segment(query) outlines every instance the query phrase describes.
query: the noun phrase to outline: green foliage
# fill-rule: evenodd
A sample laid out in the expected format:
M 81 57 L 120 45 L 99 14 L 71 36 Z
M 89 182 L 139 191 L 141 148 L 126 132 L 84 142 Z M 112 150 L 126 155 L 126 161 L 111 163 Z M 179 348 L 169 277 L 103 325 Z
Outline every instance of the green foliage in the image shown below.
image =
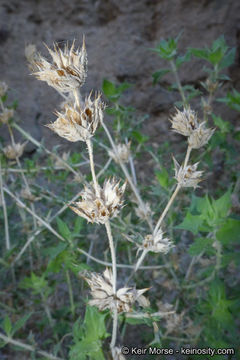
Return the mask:
M 83 323 L 81 318 L 74 323 L 73 330 L 73 339 L 74 345 L 71 346 L 70 353 L 70 360 L 84 360 L 88 357 L 94 360 L 104 360 L 105 358 L 103 354 L 102 347 L 102 341 L 109 336 L 106 330 L 105 323 L 106 313 L 101 313 L 94 307 L 87 306 L 85 316 Z
M 216 99 L 220 102 L 222 102 L 224 103 L 228 106 L 234 110 L 239 111 L 240 111 L 240 93 L 236 90 L 234 88 L 232 92 L 228 92 L 226 96 L 223 98 Z
M 131 87 L 131 84 L 125 82 L 118 86 L 106 79 L 105 78 L 102 85 L 102 89 L 104 94 L 110 101 L 114 102 L 118 101 L 121 96 L 123 92 Z

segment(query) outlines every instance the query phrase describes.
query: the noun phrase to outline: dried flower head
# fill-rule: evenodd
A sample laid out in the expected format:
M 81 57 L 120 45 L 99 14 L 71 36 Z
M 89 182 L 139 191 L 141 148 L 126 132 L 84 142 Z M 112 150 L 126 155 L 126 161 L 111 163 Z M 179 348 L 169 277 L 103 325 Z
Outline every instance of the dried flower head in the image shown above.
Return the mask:
M 66 152 L 63 152 L 61 156 L 62 157 L 57 158 L 57 160 L 55 160 L 55 167 L 57 170 L 66 169 L 67 169 L 67 167 L 66 163 L 68 160 L 70 155 L 70 151 Z
M 26 141 L 25 143 L 21 144 L 22 143 L 17 143 L 13 145 L 9 145 L 3 148 L 3 151 L 6 157 L 11 160 L 15 160 L 20 157 L 22 156 L 24 149 L 27 143 Z
M 188 139 L 188 143 L 193 149 L 197 149 L 207 144 L 213 134 L 215 130 L 216 129 L 209 129 L 205 127 L 205 122 L 202 122 L 191 134 Z
M 126 182 L 121 188 L 118 182 L 114 179 L 108 179 L 103 183 L 103 188 L 99 188 L 100 198 L 96 195 L 94 187 L 90 185 L 86 185 L 81 195 L 83 200 L 78 202 L 72 203 L 76 206 L 70 206 L 70 208 L 80 216 L 91 222 L 94 222 L 104 224 L 110 218 L 117 216 L 120 210 L 123 205 L 122 197 L 124 193 L 126 186 Z
M 37 63 L 40 62 L 41 62 L 41 57 L 38 53 L 35 45 L 33 44 L 29 44 L 25 46 L 25 56 L 28 62 L 28 66 L 31 71 L 33 72 L 38 71 L 38 68 Z
M 173 242 L 168 239 L 163 237 L 164 234 L 162 230 L 160 228 L 155 235 L 151 234 L 150 234 L 146 236 L 145 237 L 142 244 L 139 248 L 138 250 L 144 250 L 151 251 L 157 253 L 164 253 L 164 254 L 168 253 L 170 249 L 174 246 Z
M 143 208 L 139 206 L 140 207 L 135 208 L 135 212 L 138 217 L 142 220 L 146 220 L 147 217 L 150 217 L 151 218 L 153 214 L 152 209 L 151 211 L 150 205 L 147 201 L 144 205 L 145 205 L 145 210 L 141 209 Z
M 197 117 L 195 112 L 189 108 L 184 108 L 183 112 L 177 109 L 176 110 L 177 112 L 170 120 L 172 124 L 172 129 L 176 132 L 185 136 L 190 136 L 195 129 L 199 126 Z
M 4 82 L 0 82 L 0 98 L 4 96 L 6 93 L 8 89 L 8 85 Z
M 103 274 L 103 275 L 95 273 L 89 273 L 84 277 L 91 289 L 91 294 L 93 298 L 89 302 L 90 305 L 97 306 L 101 312 L 106 309 L 110 309 L 112 311 L 117 308 L 118 313 L 126 312 L 130 312 L 133 304 L 137 300 L 149 289 L 136 290 L 135 288 L 120 288 L 114 295 L 113 288 L 113 278 L 111 269 L 106 269 Z
M 54 87 L 58 91 L 63 93 L 72 91 L 77 88 L 82 86 L 85 82 L 87 71 L 87 56 L 84 38 L 81 50 L 78 49 L 74 50 L 74 40 L 71 47 L 69 50 L 68 44 L 65 45 L 64 50 L 60 49 L 57 44 L 54 44 L 54 51 L 47 47 L 47 48 L 52 58 L 52 63 L 51 63 L 41 56 L 39 55 L 37 59 L 33 60 L 32 64 L 37 68 L 37 71 L 33 73 L 39 80 L 46 81 L 48 85 Z
M 79 108 L 68 105 L 65 106 L 65 113 L 56 112 L 56 114 L 58 117 L 54 123 L 45 125 L 55 132 L 60 136 L 72 142 L 81 141 L 85 141 L 93 136 L 100 122 L 103 118 L 104 105 L 101 101 L 101 94 L 96 95 L 94 101 L 91 100 L 91 93 L 85 100 L 84 105 Z
M 175 167 L 175 177 L 181 187 L 192 187 L 197 188 L 198 184 L 201 180 L 201 178 L 203 171 L 197 171 L 198 162 L 192 165 L 182 166 L 180 166 L 177 161 L 173 158 Z
M 0 123 L 5 124 L 7 124 L 9 120 L 13 117 L 14 113 L 14 111 L 15 110 L 11 109 L 4 108 L 2 112 L 0 114 Z
M 109 150 L 108 152 L 110 157 L 118 164 L 120 159 L 123 163 L 125 163 L 129 161 L 130 151 L 131 142 L 126 143 L 128 144 L 117 144 L 116 147 L 117 155 L 113 150 Z
M 37 201 L 41 199 L 41 197 L 37 197 L 31 193 L 30 189 L 25 188 L 21 190 L 20 195 L 23 198 L 31 202 L 33 202 Z
M 121 348 L 117 347 L 114 347 L 112 350 L 112 356 L 113 360 L 126 360 L 126 359 L 122 353 L 122 352 Z

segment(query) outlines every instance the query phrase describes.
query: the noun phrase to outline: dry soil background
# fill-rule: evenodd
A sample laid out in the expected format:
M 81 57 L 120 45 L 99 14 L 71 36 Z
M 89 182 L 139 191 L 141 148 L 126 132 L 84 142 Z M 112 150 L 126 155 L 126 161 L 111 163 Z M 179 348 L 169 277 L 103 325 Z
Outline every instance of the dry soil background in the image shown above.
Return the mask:
M 234 0 L 82 0 L 0 0 L 0 80 L 7 82 L 12 90 L 11 97 L 19 100 L 18 114 L 21 119 L 23 127 L 28 129 L 32 135 L 40 140 L 43 135 L 49 145 L 61 142 L 65 147 L 67 142 L 57 137 L 42 125 L 54 119 L 53 111 L 57 106 L 60 100 L 58 94 L 44 83 L 39 82 L 29 74 L 24 55 L 25 44 L 32 43 L 36 44 L 39 51 L 46 54 L 43 42 L 50 46 L 54 41 L 63 41 L 75 39 L 79 45 L 85 33 L 89 60 L 89 68 L 87 82 L 82 90 L 86 93 L 91 89 L 100 89 L 103 78 L 115 81 L 127 81 L 136 85 L 128 91 L 125 101 L 139 110 L 150 115 L 145 129 L 157 142 L 163 130 L 169 126 L 165 120 L 174 100 L 178 99 L 173 94 L 169 94 L 161 84 L 153 88 L 151 74 L 159 68 L 159 58 L 149 50 L 162 39 L 170 36 L 174 37 L 183 29 L 180 46 L 183 50 L 186 46 L 200 47 L 209 44 L 219 36 L 224 34 L 229 45 L 237 47 L 236 63 L 230 70 L 235 87 L 239 89 L 240 83 L 240 0 Z M 201 71 L 201 62 L 195 61 L 181 70 L 181 80 L 186 83 L 198 84 L 200 80 L 204 79 L 204 75 Z M 29 144 L 27 150 L 31 151 L 33 147 Z M 172 81 L 169 76 L 166 81 Z

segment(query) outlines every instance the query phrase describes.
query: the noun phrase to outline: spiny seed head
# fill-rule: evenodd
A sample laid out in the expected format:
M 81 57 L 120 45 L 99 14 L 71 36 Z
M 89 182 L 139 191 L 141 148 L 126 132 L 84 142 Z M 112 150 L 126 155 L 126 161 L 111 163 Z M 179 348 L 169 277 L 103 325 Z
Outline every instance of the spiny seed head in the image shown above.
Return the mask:
M 101 101 L 101 94 L 96 94 L 94 100 L 91 100 L 91 93 L 85 100 L 85 102 L 82 106 L 78 107 L 79 106 L 65 105 L 65 113 L 55 112 L 58 117 L 54 123 L 45 125 L 52 130 L 60 136 L 72 142 L 81 141 L 85 141 L 91 138 L 94 134 L 96 130 L 103 118 L 104 105 Z
M 4 96 L 6 93 L 8 89 L 8 85 L 4 82 L 0 82 L 0 98 Z
M 113 290 L 113 277 L 111 269 L 106 269 L 103 274 L 103 275 L 95 273 L 87 273 L 84 277 L 91 289 L 91 294 L 93 298 L 89 302 L 90 305 L 98 307 L 100 311 L 107 309 L 113 310 L 117 309 L 118 313 L 126 312 L 130 312 L 133 304 L 137 300 L 149 289 L 136 290 L 135 288 L 121 288 L 114 293 Z
M 120 187 L 118 182 L 113 178 L 104 181 L 103 188 L 99 187 L 100 198 L 97 196 L 94 187 L 91 185 L 86 185 L 81 195 L 82 201 L 77 202 L 73 203 L 75 205 L 69 207 L 80 216 L 91 222 L 99 223 L 104 224 L 109 218 L 116 217 L 123 205 L 122 199 L 126 186 L 126 182 Z
M 57 44 L 54 44 L 54 50 L 47 48 L 52 58 L 52 63 L 48 61 L 40 55 L 30 63 L 38 70 L 33 73 L 39 80 L 46 81 L 48 85 L 54 87 L 58 91 L 63 93 L 67 93 L 72 91 L 77 88 L 82 86 L 85 81 L 87 73 L 87 56 L 84 38 L 81 50 L 78 49 L 74 50 L 74 40 L 71 47 L 69 50 L 68 44 L 65 45 L 64 50 L 61 50 Z
M 198 162 L 192 165 L 182 166 L 180 166 L 177 161 L 173 158 L 175 167 L 175 177 L 181 187 L 192 187 L 197 188 L 198 184 L 201 180 L 201 178 L 203 171 L 197 171 Z
M 207 144 L 213 134 L 215 130 L 216 129 L 209 129 L 205 127 L 205 122 L 202 122 L 191 134 L 188 138 L 188 143 L 191 148 L 196 149 L 197 149 Z
M 172 124 L 172 129 L 176 132 L 185 136 L 190 136 L 194 130 L 199 126 L 198 122 L 197 117 L 195 112 L 189 108 L 184 108 L 183 112 L 177 109 L 176 110 L 177 112 L 170 120 Z
M 126 143 L 128 144 L 117 144 L 116 147 L 116 154 L 114 150 L 109 150 L 108 152 L 110 157 L 113 158 L 116 163 L 119 163 L 119 160 L 125 163 L 129 161 L 130 154 L 130 150 L 131 142 Z
M 4 108 L 2 112 L 0 114 L 0 123 L 5 124 L 7 124 L 12 117 L 13 119 L 14 114 L 14 110 L 12 109 L 10 109 Z
M 20 157 L 22 156 L 24 149 L 27 143 L 26 141 L 25 143 L 21 144 L 22 143 L 17 143 L 13 145 L 9 145 L 3 148 L 3 151 L 6 157 L 11 160 L 15 160 Z
M 164 253 L 164 254 L 168 253 L 170 249 L 174 246 L 172 242 L 167 238 L 163 237 L 164 234 L 162 230 L 160 229 L 159 229 L 156 234 L 150 234 L 145 236 L 143 243 L 140 247 L 139 250 L 144 250 L 151 251 L 157 253 Z

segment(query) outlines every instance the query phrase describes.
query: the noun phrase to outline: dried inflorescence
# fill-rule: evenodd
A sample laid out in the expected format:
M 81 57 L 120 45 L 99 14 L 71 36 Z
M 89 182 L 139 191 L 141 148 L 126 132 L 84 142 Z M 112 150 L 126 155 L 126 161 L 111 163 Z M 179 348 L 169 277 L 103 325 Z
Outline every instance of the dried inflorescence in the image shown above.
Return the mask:
M 30 62 L 31 66 L 38 70 L 33 73 L 39 80 L 46 81 L 48 85 L 54 87 L 58 91 L 63 93 L 67 93 L 72 91 L 80 87 L 84 84 L 86 78 L 87 72 L 87 56 L 84 39 L 81 50 L 78 49 L 74 50 L 74 41 L 72 44 L 71 48 L 69 49 L 68 45 L 65 45 L 64 50 L 61 50 L 57 44 L 54 44 L 54 51 L 47 47 L 47 48 L 52 58 L 52 63 L 50 62 L 40 55 L 36 57 L 33 56 Z
M 192 187 L 197 188 L 198 184 L 201 180 L 201 178 L 203 171 L 197 171 L 198 162 L 192 165 L 182 166 L 180 166 L 177 161 L 173 158 L 175 167 L 175 178 L 178 182 L 178 184 L 182 187 Z
M 126 182 L 120 187 L 118 182 L 114 179 L 109 179 L 104 182 L 102 189 L 98 184 L 100 197 L 96 195 L 95 188 L 91 185 L 85 185 L 84 191 L 82 192 L 81 196 L 83 200 L 78 202 L 74 202 L 74 206 L 69 207 L 80 216 L 91 222 L 105 224 L 109 218 L 116 217 L 123 205 L 122 199 L 126 186 Z
M 145 236 L 143 242 L 140 246 L 138 250 L 144 250 L 151 251 L 155 253 L 164 253 L 164 254 L 168 253 L 170 249 L 174 246 L 173 242 L 167 238 L 162 235 L 164 235 L 163 231 L 160 229 L 155 233 L 157 234 L 150 234 Z
M 184 109 L 182 112 L 177 109 L 177 113 L 169 120 L 171 121 L 173 130 L 178 133 L 188 137 L 188 143 L 191 148 L 197 149 L 207 144 L 213 134 L 215 130 L 206 128 L 205 122 L 199 123 L 197 116 L 195 112 L 189 108 Z
M 17 143 L 13 145 L 8 145 L 2 149 L 6 157 L 10 160 L 15 160 L 20 157 L 22 156 L 24 149 L 27 143 L 28 142 L 23 143 Z
M 0 114 L 0 123 L 5 124 L 7 124 L 12 117 L 13 119 L 14 111 L 13 109 L 4 108 L 2 112 Z
M 79 106 L 65 105 L 65 112 L 63 113 L 57 112 L 56 114 L 58 117 L 54 123 L 46 125 L 48 127 L 60 136 L 72 142 L 81 141 L 86 141 L 91 138 L 94 134 L 99 124 L 103 120 L 103 115 L 104 105 L 101 100 L 101 94 L 97 94 L 94 100 L 91 100 L 91 93 L 85 100 L 84 104 Z
M 131 142 L 126 143 L 128 144 L 117 144 L 116 147 L 116 152 L 112 151 L 114 150 L 109 150 L 108 153 L 111 158 L 113 158 L 116 163 L 120 163 L 118 162 L 121 161 L 124 163 L 128 162 L 129 160 L 130 154 L 130 150 Z
M 89 302 L 90 305 L 97 306 L 101 312 L 106 309 L 113 311 L 117 309 L 118 313 L 126 312 L 130 312 L 135 301 L 139 301 L 140 305 L 145 302 L 141 298 L 148 289 L 137 290 L 134 288 L 121 288 L 114 293 L 113 290 L 113 277 L 111 269 L 106 269 L 103 274 L 103 275 L 95 273 L 89 273 L 84 277 L 91 289 L 91 294 L 93 298 Z
M 4 82 L 1 81 L 0 84 L 0 98 L 4 96 L 6 93 L 8 89 L 8 85 Z

